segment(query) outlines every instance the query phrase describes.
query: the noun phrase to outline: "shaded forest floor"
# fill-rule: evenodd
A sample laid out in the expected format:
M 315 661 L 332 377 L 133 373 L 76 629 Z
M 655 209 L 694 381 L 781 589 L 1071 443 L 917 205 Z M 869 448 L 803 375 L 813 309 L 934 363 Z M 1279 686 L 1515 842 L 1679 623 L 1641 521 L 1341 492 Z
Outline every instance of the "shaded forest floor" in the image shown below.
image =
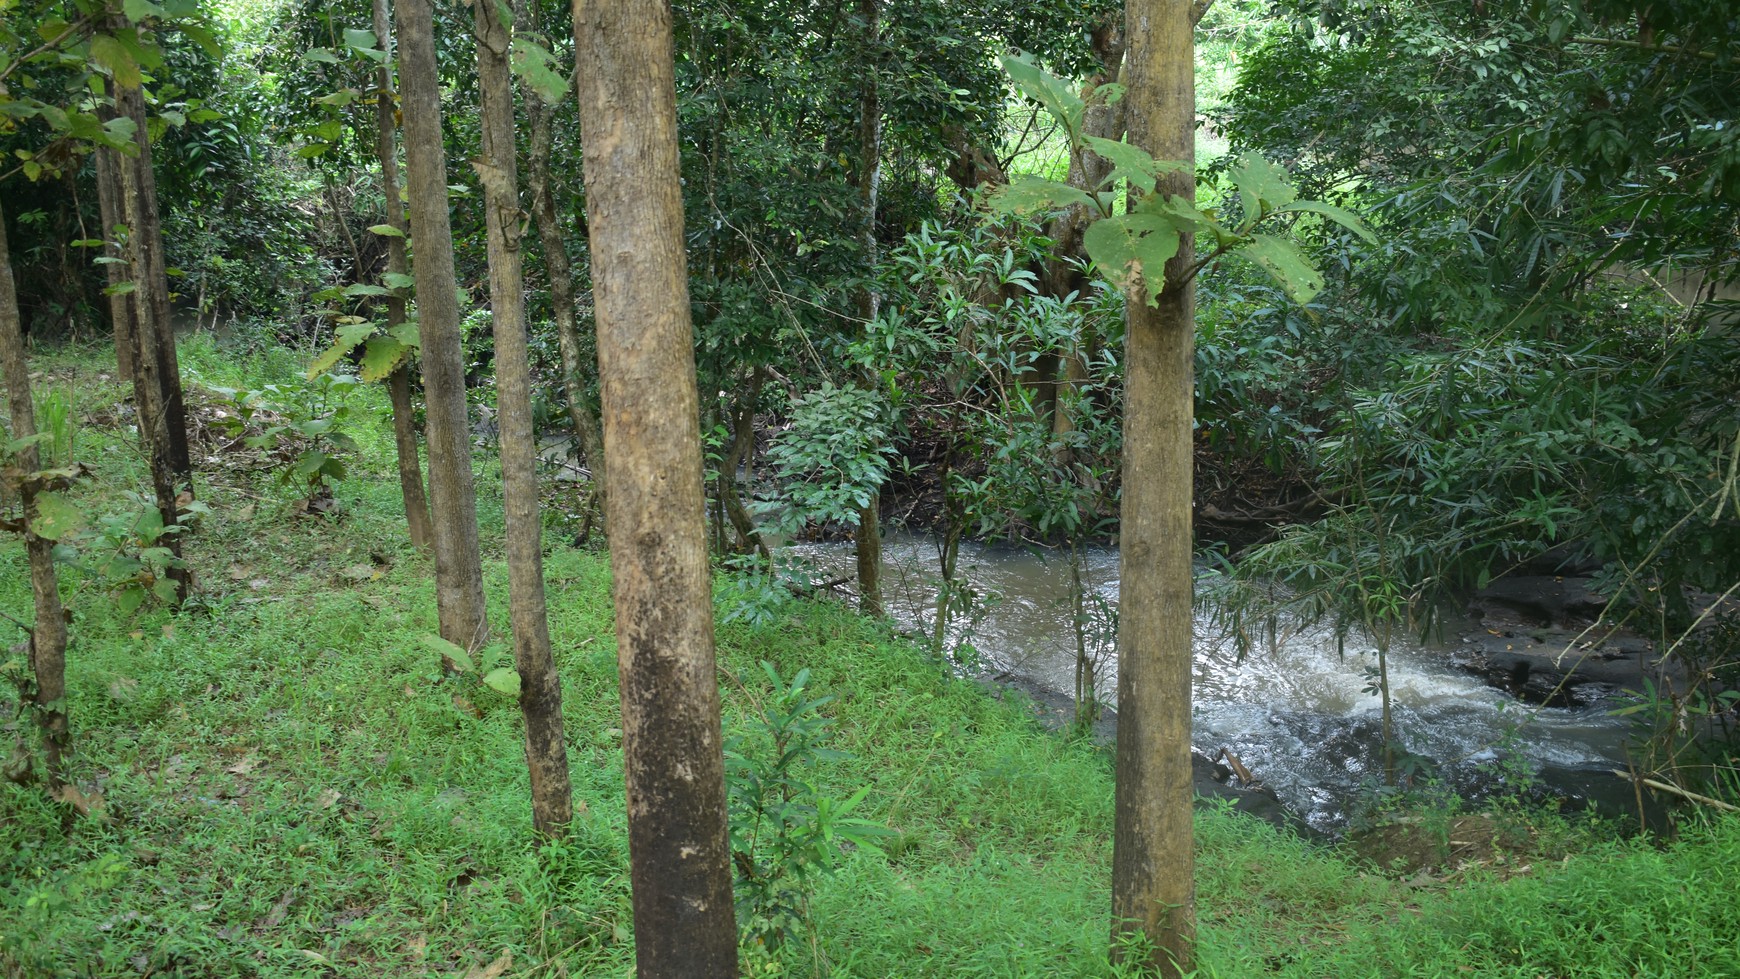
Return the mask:
M 632 972 L 620 738 L 606 561 L 552 542 L 547 569 L 578 813 L 571 840 L 534 850 L 517 709 L 510 699 L 473 681 L 443 677 L 423 638 L 436 632 L 430 564 L 405 545 L 380 397 L 361 391 L 351 478 L 337 487 L 338 514 L 307 513 L 269 473 L 213 465 L 198 489 L 213 511 L 187 545 L 203 597 L 179 616 L 151 607 L 124 616 L 93 581 L 71 574 L 70 700 L 77 780 L 101 812 L 79 817 L 32 786 L 0 785 L 0 976 L 614 976 Z M 756 965 L 759 975 L 918 976 L 1108 976 L 1105 949 L 1112 805 L 1109 755 L 1040 730 L 1027 707 L 955 678 L 911 644 L 839 607 L 769 596 L 720 579 L 721 682 L 731 731 L 772 692 L 757 663 L 768 660 L 786 677 L 808 667 L 848 758 L 820 761 L 813 778 L 837 799 L 871 786 L 860 813 L 895 830 L 885 853 L 856 852 L 816 884 L 807 939 Z M 1512 812 L 1474 860 L 1456 850 L 1467 822 L 1414 813 L 1423 839 L 1443 838 L 1445 859 L 1382 867 L 1209 805 L 1196 823 L 1202 974 L 1224 976 L 1740 976 L 1732 929 L 1740 916 L 1740 819 L 1690 829 L 1672 846 L 1621 840 L 1541 814 Z M 39 384 L 72 392 L 81 426 L 79 452 L 96 469 L 93 503 L 118 500 L 140 464 L 116 418 L 120 389 L 99 381 L 99 354 L 39 357 Z M 298 384 L 297 365 L 281 352 L 244 359 L 197 339 L 182 351 L 189 373 L 212 385 Z M 499 635 L 507 635 L 499 492 L 492 459 L 478 458 L 490 608 Z M 21 547 L 0 543 L 0 609 L 21 617 L 30 607 Z

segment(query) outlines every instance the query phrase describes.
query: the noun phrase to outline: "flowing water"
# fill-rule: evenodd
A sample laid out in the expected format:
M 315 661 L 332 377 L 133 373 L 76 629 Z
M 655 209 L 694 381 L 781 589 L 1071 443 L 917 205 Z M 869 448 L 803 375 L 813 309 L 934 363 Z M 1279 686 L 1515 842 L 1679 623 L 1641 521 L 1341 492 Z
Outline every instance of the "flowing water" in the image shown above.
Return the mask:
M 1371 638 L 1355 633 L 1341 646 L 1327 627 L 1286 630 L 1263 636 L 1242 656 L 1208 607 L 1195 612 L 1194 739 L 1197 751 L 1214 758 L 1225 748 L 1314 829 L 1339 831 L 1383 778 L 1380 698 L 1369 689 L 1377 655 Z M 1393 638 L 1388 658 L 1395 733 L 1402 748 L 1463 794 L 1479 795 L 1527 776 L 1564 795 L 1604 802 L 1621 798 L 1610 769 L 1621 766 L 1624 720 L 1610 716 L 1611 700 L 1571 709 L 1532 707 L 1455 665 L 1457 644 L 1423 645 L 1406 636 Z M 962 663 L 975 673 L 1019 680 L 1069 696 L 1075 689 L 1076 647 L 1068 554 L 963 542 L 957 573 L 974 591 L 973 609 L 951 623 L 950 644 L 968 650 Z M 884 540 L 884 590 L 890 616 L 903 627 L 930 634 L 940 565 L 929 537 L 896 533 Z M 1111 704 L 1116 684 L 1109 625 L 1118 594 L 1118 554 L 1113 548 L 1086 550 L 1081 569 L 1090 615 L 1108 641 L 1100 643 L 1100 698 Z M 821 581 L 851 574 L 851 544 L 790 544 L 781 554 L 808 565 Z

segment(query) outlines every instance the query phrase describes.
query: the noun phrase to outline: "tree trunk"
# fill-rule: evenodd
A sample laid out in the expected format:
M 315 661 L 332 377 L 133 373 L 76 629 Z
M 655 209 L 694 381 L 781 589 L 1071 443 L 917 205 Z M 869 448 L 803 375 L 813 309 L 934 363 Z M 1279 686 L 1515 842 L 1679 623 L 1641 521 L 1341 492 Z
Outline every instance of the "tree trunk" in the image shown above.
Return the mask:
M 104 246 L 102 252 L 103 257 L 116 260 L 104 264 L 119 380 L 130 384 L 134 382 L 137 339 L 130 297 L 115 291 L 126 280 L 124 247 L 116 236 L 116 227 L 127 223 L 122 215 L 123 199 L 117 162 L 119 154 L 100 147 L 95 154 L 97 188 Z
M 122 266 L 129 289 L 119 293 L 128 306 L 127 319 L 132 323 L 135 411 L 142 449 L 148 460 L 155 502 L 165 531 L 156 543 L 169 549 L 175 562 L 167 574 L 175 584 L 177 604 L 188 597 L 192 588 L 192 572 L 181 563 L 182 542 L 174 529 L 178 524 L 178 475 L 186 479 L 187 462 L 184 414 L 176 414 L 181 394 L 168 308 L 168 285 L 163 263 L 142 91 L 124 88 L 110 83 L 114 114 L 134 120 L 137 153 L 133 158 L 107 148 L 98 151 L 109 155 L 114 187 L 119 190 L 119 214 L 127 229 Z M 179 443 L 183 465 L 177 468 L 175 446 Z
M 570 414 L 595 494 L 605 485 L 606 468 L 600 422 L 586 395 L 586 379 L 596 375 L 596 360 L 589 364 L 583 358 L 577 323 L 574 279 L 550 182 L 550 158 L 553 144 L 552 107 L 545 104 L 536 92 L 524 92 L 530 124 L 528 180 L 532 214 L 539 238 L 557 331 L 563 370 L 563 381 Z
M 587 212 L 592 246 L 605 443 L 609 455 L 607 505 L 619 658 L 638 975 L 645 977 L 710 979 L 736 975 L 736 942 L 705 520 L 698 398 L 688 296 L 676 118 L 671 9 L 665 0 L 574 0 L 575 75 L 583 137 Z
M 187 438 L 186 412 L 176 349 L 165 258 L 144 95 L 142 89 L 134 88 L 118 92 L 119 109 L 135 121 L 134 142 L 138 149 L 136 156 L 118 158 L 122 169 L 133 173 L 131 184 L 137 187 L 137 198 L 129 198 L 130 239 L 138 242 L 139 264 L 134 267 L 136 308 L 140 319 L 150 318 L 149 327 L 140 328 L 140 356 L 153 358 L 163 418 L 158 429 L 174 481 L 183 484 L 180 488 L 191 492 L 192 467 Z
M 564 735 L 560 681 L 553 658 L 548 627 L 542 559 L 536 436 L 533 425 L 519 234 L 513 92 L 508 57 L 512 37 L 496 2 L 479 2 L 474 5 L 482 138 L 482 156 L 473 163 L 483 183 L 491 296 L 500 452 L 510 585 L 510 610 L 516 665 L 521 679 L 520 704 L 525 726 L 525 749 L 530 775 L 534 828 L 541 838 L 563 836 L 572 818 L 572 798 Z
M 483 591 L 455 267 L 449 215 L 445 154 L 442 138 L 442 114 L 430 1 L 401 0 L 397 9 L 409 217 L 416 251 L 414 264 L 426 406 L 429 485 L 434 531 L 439 629 L 443 638 L 465 649 L 476 650 L 487 640 L 489 631 Z
M 1192 450 L 1194 294 L 1186 273 L 1193 261 L 1193 242 L 1186 234 L 1176 257 L 1165 266 L 1165 285 L 1152 308 L 1139 286 L 1128 296 L 1121 549 L 1121 578 L 1113 893 L 1114 935 L 1140 931 L 1155 949 L 1149 964 L 1165 976 L 1181 976 L 1193 968 L 1194 908 L 1191 753 L 1192 535 Z M 1190 0 L 1131 0 L 1127 8 L 1130 51 L 1125 76 L 1131 141 L 1164 161 L 1194 159 L 1194 64 Z M 1155 192 L 1194 200 L 1194 174 L 1188 171 L 1162 176 Z
M 873 282 L 878 255 L 877 214 L 881 166 L 882 127 L 876 53 L 880 45 L 880 0 L 859 0 L 859 16 L 862 22 L 864 50 L 871 62 L 864 74 L 860 95 L 860 138 L 859 187 L 863 226 L 862 244 L 865 282 L 858 299 L 860 319 L 868 326 L 879 314 L 879 297 Z M 867 504 L 860 509 L 856 540 L 856 556 L 861 612 L 871 616 L 882 616 L 884 608 L 880 582 L 881 560 L 880 504 L 879 491 L 873 491 Z
M 21 476 L 17 489 L 26 526 L 23 530 L 34 599 L 34 620 L 29 649 L 29 664 L 34 687 L 32 701 L 42 739 L 46 781 L 51 793 L 65 783 L 64 752 L 68 745 L 69 727 L 65 709 L 65 658 L 67 630 L 52 553 L 53 542 L 37 536 L 28 526 L 35 513 L 36 487 L 24 477 L 40 469 L 38 450 L 31 445 L 19 451 L 16 463 Z M 4 214 L 0 212 L 0 372 L 7 387 L 12 439 L 26 439 L 36 433 L 33 401 L 29 382 L 22 323 L 4 223 Z
M 401 237 L 386 237 L 389 275 L 405 275 L 410 272 L 406 244 L 409 229 L 400 195 L 397 158 L 394 85 L 390 66 L 392 50 L 391 16 L 387 0 L 372 0 L 373 27 L 388 61 L 377 69 L 377 147 L 387 224 L 400 231 Z M 388 376 L 399 479 L 410 539 L 415 547 L 426 552 L 433 547 L 433 532 L 423 481 L 410 388 L 409 358 Z M 406 321 L 407 307 L 404 289 L 393 285 L 387 299 L 388 329 L 398 328 Z
M 720 506 L 736 534 L 736 550 L 741 553 L 757 552 L 764 560 L 771 561 L 770 551 L 754 523 L 739 494 L 736 477 L 738 470 L 752 453 L 755 437 L 755 411 L 767 369 L 758 364 L 751 369 L 746 393 L 733 408 L 731 415 L 733 439 L 722 460 L 720 468 L 719 496 Z

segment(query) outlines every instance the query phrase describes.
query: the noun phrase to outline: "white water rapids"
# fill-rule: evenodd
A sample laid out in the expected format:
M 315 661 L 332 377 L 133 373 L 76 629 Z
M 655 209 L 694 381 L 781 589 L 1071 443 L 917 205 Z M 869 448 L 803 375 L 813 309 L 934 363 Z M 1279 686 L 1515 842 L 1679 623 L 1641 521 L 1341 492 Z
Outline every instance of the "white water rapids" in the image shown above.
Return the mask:
M 1212 758 L 1226 749 L 1309 824 L 1324 831 L 1344 827 L 1360 799 L 1382 782 L 1381 703 L 1365 672 L 1377 665 L 1371 638 L 1351 633 L 1342 651 L 1326 626 L 1257 637 L 1244 656 L 1207 609 L 1195 615 L 1194 738 L 1197 751 Z M 1525 771 L 1569 795 L 1604 794 L 1621 759 L 1625 721 L 1610 715 L 1611 700 L 1573 709 L 1531 707 L 1454 664 L 1454 646 L 1423 646 L 1408 635 L 1393 637 L 1388 658 L 1395 733 L 1401 749 L 1428 762 L 1435 775 L 1463 792 L 1489 791 Z M 951 623 L 952 644 L 969 643 L 979 656 L 970 669 L 994 677 L 1005 674 L 1068 696 L 1074 691 L 1075 647 L 1068 553 L 963 543 L 957 572 L 976 592 L 974 612 Z M 930 633 L 939 576 L 936 548 L 927 536 L 894 533 L 884 543 L 884 592 L 889 614 L 900 627 Z M 827 581 L 852 574 L 851 544 L 793 544 L 781 550 L 782 559 L 810 563 L 815 576 Z M 1086 551 L 1082 569 L 1086 589 L 1103 599 L 1102 608 L 1116 607 L 1119 556 L 1113 548 Z M 1115 658 L 1105 642 L 1098 688 L 1108 704 L 1116 691 Z

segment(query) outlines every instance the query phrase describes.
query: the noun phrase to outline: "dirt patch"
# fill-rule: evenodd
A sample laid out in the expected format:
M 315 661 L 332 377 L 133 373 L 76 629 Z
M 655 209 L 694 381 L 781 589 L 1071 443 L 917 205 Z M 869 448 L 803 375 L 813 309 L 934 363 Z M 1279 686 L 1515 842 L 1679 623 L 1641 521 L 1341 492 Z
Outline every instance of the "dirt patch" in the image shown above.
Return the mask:
M 1452 875 L 1481 870 L 1507 876 L 1525 872 L 1532 866 L 1528 855 L 1537 842 L 1527 827 L 1510 825 L 1488 814 L 1472 814 L 1455 816 L 1415 815 L 1398 817 L 1386 823 L 1350 834 L 1343 845 L 1382 873 L 1408 879 L 1410 883 L 1422 885 Z

